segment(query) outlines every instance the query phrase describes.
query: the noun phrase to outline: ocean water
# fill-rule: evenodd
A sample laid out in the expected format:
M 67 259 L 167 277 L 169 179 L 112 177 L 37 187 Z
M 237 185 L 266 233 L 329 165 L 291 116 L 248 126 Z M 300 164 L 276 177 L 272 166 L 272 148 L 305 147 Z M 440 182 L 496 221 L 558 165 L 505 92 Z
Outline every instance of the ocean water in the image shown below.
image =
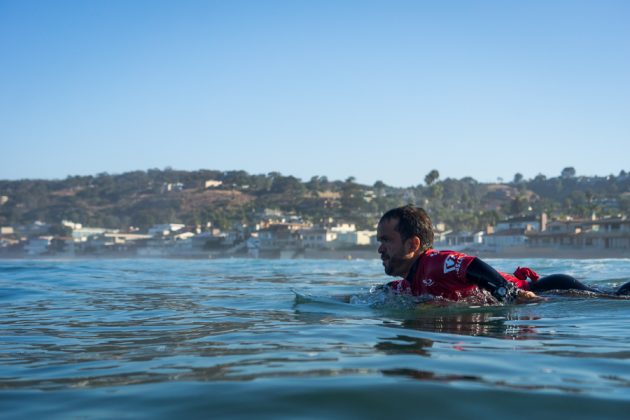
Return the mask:
M 0 416 L 4 418 L 286 418 L 463 418 L 558 419 L 630 418 L 630 300 L 603 297 L 585 293 L 550 293 L 543 302 L 525 305 L 489 306 L 417 304 L 370 289 L 386 281 L 379 260 L 125 260 L 0 260 Z M 488 260 L 495 268 L 510 272 L 518 265 L 532 267 L 541 274 L 568 273 L 589 284 L 609 290 L 630 280 L 630 260 Z M 350 303 L 339 302 L 337 295 L 351 295 Z

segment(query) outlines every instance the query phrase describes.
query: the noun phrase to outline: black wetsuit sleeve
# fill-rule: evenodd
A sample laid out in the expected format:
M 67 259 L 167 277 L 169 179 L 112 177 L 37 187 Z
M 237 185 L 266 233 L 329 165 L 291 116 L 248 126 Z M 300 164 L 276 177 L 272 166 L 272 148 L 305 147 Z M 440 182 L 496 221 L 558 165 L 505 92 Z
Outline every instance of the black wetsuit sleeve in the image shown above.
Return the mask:
M 470 264 L 466 272 L 467 279 L 481 288 L 487 290 L 496 298 L 501 301 L 507 301 L 511 300 L 515 297 L 517 290 L 516 286 L 506 280 L 493 268 L 479 258 L 475 258 Z

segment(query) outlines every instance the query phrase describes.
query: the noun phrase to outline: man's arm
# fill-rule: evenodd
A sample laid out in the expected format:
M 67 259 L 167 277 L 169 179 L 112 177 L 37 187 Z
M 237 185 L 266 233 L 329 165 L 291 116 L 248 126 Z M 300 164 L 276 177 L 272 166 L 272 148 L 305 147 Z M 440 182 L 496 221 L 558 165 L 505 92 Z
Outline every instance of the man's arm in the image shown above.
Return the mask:
M 475 258 L 470 264 L 466 272 L 467 279 L 481 288 L 489 291 L 494 297 L 503 302 L 511 302 L 519 298 L 531 299 L 537 296 L 533 293 L 518 289 L 515 285 L 503 278 L 496 270 L 479 258 Z

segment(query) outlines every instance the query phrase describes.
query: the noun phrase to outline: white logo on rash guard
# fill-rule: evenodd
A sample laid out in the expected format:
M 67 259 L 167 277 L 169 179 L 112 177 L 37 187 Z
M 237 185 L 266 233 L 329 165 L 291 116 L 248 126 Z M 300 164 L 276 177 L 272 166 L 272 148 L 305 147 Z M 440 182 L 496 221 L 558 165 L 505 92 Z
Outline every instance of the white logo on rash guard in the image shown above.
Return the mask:
M 445 274 L 452 271 L 456 271 L 459 272 L 460 267 L 461 269 L 462 260 L 455 255 L 453 254 L 449 254 L 451 255 L 448 255 L 444 263 L 444 272 Z
M 433 280 L 429 278 L 430 279 L 425 279 L 421 282 L 427 286 L 432 286 L 434 284 Z

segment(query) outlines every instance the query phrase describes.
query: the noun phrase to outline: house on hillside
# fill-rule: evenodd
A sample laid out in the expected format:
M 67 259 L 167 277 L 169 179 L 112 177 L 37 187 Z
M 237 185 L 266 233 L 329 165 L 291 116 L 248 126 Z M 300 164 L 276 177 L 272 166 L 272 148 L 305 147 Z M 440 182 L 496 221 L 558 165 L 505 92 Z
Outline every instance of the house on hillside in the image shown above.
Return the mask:
M 206 180 L 204 184 L 204 187 L 205 189 L 216 188 L 220 187 L 223 183 L 222 181 L 218 180 Z
M 180 182 L 176 182 L 178 183 L 163 183 L 162 187 L 161 188 L 161 193 L 174 192 L 178 192 L 183 191 L 184 187 L 184 184 Z
M 15 233 L 13 227 L 9 226 L 0 226 L 0 236 L 8 235 L 12 235 Z

